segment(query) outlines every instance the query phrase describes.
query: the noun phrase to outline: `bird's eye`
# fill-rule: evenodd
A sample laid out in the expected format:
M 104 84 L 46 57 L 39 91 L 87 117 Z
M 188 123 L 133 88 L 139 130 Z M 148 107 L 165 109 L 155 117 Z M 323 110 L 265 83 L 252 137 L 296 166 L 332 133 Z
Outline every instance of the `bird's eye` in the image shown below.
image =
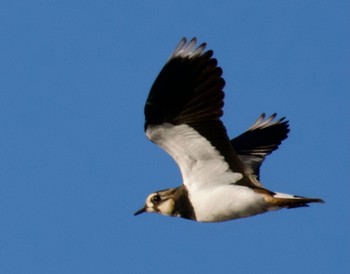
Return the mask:
M 158 194 L 157 194 L 155 195 L 151 198 L 152 203 L 153 202 L 154 203 L 158 203 L 161 199 L 160 195 Z

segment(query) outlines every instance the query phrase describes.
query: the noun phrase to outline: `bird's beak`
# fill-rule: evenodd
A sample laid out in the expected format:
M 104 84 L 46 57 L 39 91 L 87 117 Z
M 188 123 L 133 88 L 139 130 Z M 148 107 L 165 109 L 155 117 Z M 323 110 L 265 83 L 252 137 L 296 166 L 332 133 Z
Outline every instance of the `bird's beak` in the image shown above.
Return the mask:
M 145 205 L 144 207 L 138 210 L 134 213 L 134 216 L 138 215 L 147 211 L 147 206 Z

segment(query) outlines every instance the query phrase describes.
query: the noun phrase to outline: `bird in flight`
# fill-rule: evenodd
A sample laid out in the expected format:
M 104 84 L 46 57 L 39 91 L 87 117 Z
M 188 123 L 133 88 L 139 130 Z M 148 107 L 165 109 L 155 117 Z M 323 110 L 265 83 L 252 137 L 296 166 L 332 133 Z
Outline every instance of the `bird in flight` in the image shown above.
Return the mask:
M 175 160 L 181 171 L 183 182 L 181 186 L 151 193 L 146 199 L 145 205 L 133 215 L 138 215 L 144 212 L 152 212 L 175 217 L 179 217 L 201 222 L 220 222 L 254 215 L 284 208 L 304 207 L 313 202 L 322 203 L 322 199 L 305 197 L 275 192 L 264 188 L 259 179 L 259 169 L 265 157 L 277 149 L 283 140 L 287 138 L 289 127 L 288 122 L 284 118 L 276 119 L 276 113 L 266 119 L 263 113 L 247 131 L 230 141 L 220 117 L 223 113 L 224 86 L 225 82 L 222 76 L 222 70 L 218 65 L 212 50 L 205 50 L 207 44 L 203 43 L 197 46 L 196 37 L 189 41 L 183 38 L 174 51 L 154 82 L 145 105 L 145 131 L 148 138 L 163 149 Z

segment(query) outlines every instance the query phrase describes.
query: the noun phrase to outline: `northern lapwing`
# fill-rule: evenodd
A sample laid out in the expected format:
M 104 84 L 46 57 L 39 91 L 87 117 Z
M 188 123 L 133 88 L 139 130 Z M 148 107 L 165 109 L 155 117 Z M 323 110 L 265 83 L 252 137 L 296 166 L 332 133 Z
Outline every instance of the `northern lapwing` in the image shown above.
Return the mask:
M 222 70 L 218 65 L 212 50 L 205 50 L 206 43 L 196 46 L 196 37 L 187 43 L 184 37 L 174 51 L 154 82 L 145 105 L 145 131 L 148 138 L 167 152 L 177 163 L 181 171 L 183 182 L 181 186 L 154 192 L 147 197 L 145 206 L 136 212 L 134 216 L 146 212 L 154 212 L 169 216 L 185 218 L 200 222 L 220 222 L 254 215 L 278 209 L 304 207 L 313 202 L 322 203 L 324 200 L 275 192 L 264 188 L 259 180 L 259 169 L 265 157 L 277 148 L 287 136 L 289 129 L 288 121 L 283 118 L 276 120 L 276 113 L 265 120 L 265 114 L 261 115 L 254 125 L 245 132 L 231 141 L 221 120 L 224 95 L 223 89 L 225 84 L 222 74 Z

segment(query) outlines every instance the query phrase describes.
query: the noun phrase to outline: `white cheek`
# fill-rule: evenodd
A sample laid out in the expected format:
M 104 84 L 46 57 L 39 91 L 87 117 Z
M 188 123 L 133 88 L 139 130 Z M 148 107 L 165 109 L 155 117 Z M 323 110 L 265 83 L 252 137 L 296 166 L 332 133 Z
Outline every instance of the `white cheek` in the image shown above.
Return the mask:
M 148 199 L 147 198 L 146 205 L 146 211 L 150 213 L 153 212 L 155 212 L 153 203 Z
M 171 199 L 169 199 L 160 205 L 158 207 L 159 212 L 166 215 L 171 215 L 174 209 L 174 201 Z
M 146 204 L 147 208 L 153 208 L 153 203 L 152 203 L 148 200 L 147 199 Z

